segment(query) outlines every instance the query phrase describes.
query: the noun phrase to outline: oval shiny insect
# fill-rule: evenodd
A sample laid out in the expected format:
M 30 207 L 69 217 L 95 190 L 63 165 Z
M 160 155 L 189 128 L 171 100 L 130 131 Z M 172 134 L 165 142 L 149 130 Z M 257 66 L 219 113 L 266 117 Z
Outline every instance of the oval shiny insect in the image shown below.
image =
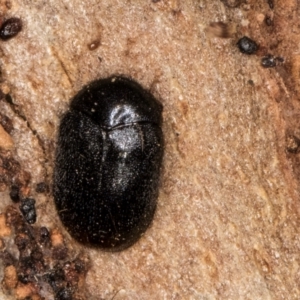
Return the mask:
M 83 244 L 101 248 L 108 251 L 119 251 L 129 247 L 141 237 L 151 223 L 155 211 L 158 194 L 160 171 L 163 156 L 162 105 L 150 93 L 145 90 L 135 81 L 122 77 L 111 77 L 104 79 L 97 80 L 86 86 L 77 94 L 71 102 L 70 109 L 63 117 L 59 129 L 54 175 L 54 198 L 58 213 L 62 222 L 72 237 Z

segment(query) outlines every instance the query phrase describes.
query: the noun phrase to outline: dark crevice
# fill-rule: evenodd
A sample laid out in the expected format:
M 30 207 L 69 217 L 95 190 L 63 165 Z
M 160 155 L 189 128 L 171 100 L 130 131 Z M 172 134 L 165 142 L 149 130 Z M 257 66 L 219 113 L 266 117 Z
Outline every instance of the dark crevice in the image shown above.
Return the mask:
M 31 125 L 24 113 L 20 110 L 18 105 L 14 103 L 12 98 L 11 95 L 7 94 L 3 99 L 8 103 L 13 112 L 21 119 L 24 121 L 25 121 L 26 125 L 28 128 L 37 139 L 38 141 L 38 143 L 42 150 L 45 161 L 45 163 L 48 163 L 49 159 L 47 157 L 47 153 L 46 148 L 45 148 L 43 139 L 41 138 L 37 132 Z M 43 164 L 43 168 L 45 173 L 45 179 L 47 182 L 49 175 L 47 171 L 47 169 Z

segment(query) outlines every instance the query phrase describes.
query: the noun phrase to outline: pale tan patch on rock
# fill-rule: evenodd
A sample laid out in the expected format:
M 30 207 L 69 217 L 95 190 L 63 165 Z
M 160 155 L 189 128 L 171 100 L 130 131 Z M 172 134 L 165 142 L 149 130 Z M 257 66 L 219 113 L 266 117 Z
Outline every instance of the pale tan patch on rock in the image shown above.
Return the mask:
M 12 149 L 14 145 L 13 141 L 11 137 L 4 129 L 0 124 L 0 148 L 2 148 L 4 150 L 10 150 Z
M 10 266 L 5 267 L 4 272 L 3 284 L 6 289 L 10 290 L 16 287 L 17 283 L 18 283 L 17 272 L 15 266 L 10 265 Z
M 63 237 L 61 233 L 58 229 L 53 229 L 51 233 L 51 243 L 53 247 L 57 247 L 63 245 L 64 238 Z
M 10 235 L 11 233 L 11 228 L 6 225 L 6 219 L 5 214 L 1 213 L 0 216 L 0 237 L 6 237 Z
M 15 290 L 15 296 L 17 300 L 22 300 L 26 298 L 26 297 L 30 297 L 35 294 L 37 293 L 36 289 L 33 284 L 26 284 L 18 283 L 18 285 Z

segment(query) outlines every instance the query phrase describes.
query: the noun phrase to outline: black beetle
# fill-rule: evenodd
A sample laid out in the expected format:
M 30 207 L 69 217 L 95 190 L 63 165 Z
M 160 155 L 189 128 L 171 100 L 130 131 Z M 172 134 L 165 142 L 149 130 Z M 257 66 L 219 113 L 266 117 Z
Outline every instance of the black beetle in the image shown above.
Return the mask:
M 71 102 L 70 109 L 63 117 L 59 128 L 54 175 L 54 197 L 57 210 L 62 222 L 72 237 L 83 244 L 98 247 L 108 251 L 120 251 L 134 244 L 143 234 L 151 223 L 155 210 L 158 193 L 159 177 L 163 153 L 163 136 L 161 128 L 162 120 L 162 105 L 150 93 L 145 90 L 135 81 L 122 77 L 112 77 L 98 80 L 86 86 L 77 94 Z

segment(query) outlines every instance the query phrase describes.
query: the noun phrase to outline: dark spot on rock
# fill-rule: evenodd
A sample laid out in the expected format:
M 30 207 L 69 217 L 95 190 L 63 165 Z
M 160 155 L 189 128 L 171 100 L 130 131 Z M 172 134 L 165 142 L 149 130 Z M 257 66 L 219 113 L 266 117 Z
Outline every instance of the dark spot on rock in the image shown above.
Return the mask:
M 30 237 L 28 235 L 21 233 L 19 233 L 15 238 L 15 243 L 18 248 L 18 249 L 20 252 L 24 251 L 29 244 L 30 242 Z
M 43 255 L 42 251 L 38 248 L 34 248 L 36 249 L 33 249 L 30 255 L 30 257 L 31 257 L 33 261 L 39 262 L 43 262 Z
M 10 191 L 9 195 L 10 195 L 11 200 L 14 202 L 19 202 L 20 200 L 20 195 L 19 197 L 20 189 L 18 185 L 12 185 Z
M 277 61 L 275 57 L 272 55 L 266 55 L 268 56 L 264 56 L 261 60 L 261 65 L 265 68 L 272 68 L 276 66 L 277 65 Z
M 47 228 L 29 225 L 25 219 L 16 205 L 9 205 L 5 211 L 6 221 L 7 225 L 11 227 L 15 234 L 14 245 L 19 251 L 15 258 L 12 254 L 5 249 L 4 243 L 1 243 L 0 257 L 2 266 L 6 267 L 11 265 L 14 266 L 17 273 L 17 278 L 20 285 L 25 285 L 29 284 L 38 290 L 46 286 L 49 291 L 49 298 L 54 299 L 55 296 L 60 297 L 66 297 L 70 294 L 75 294 L 69 299 L 83 299 L 79 287 L 79 281 L 83 279 L 84 273 L 87 268 L 83 260 L 79 257 L 75 259 L 70 256 L 76 254 L 71 252 L 69 256 L 68 248 L 63 245 L 54 248 L 52 252 L 50 246 L 50 234 Z M 25 208 L 25 216 L 27 211 Z M 49 289 L 51 285 L 52 291 Z M 30 295 L 28 299 L 32 299 Z
M 267 4 L 268 3 L 270 9 L 274 9 L 274 0 L 267 0 Z
M 64 260 L 67 256 L 68 252 L 68 248 L 63 245 L 59 246 L 53 248 L 52 257 L 57 260 Z
M 5 95 L 1 89 L 0 90 L 0 100 L 1 100 L 5 99 Z M 2 75 L 1 69 L 0 72 L 0 79 Z
M 23 184 L 20 180 L 20 176 L 19 174 L 21 173 L 20 169 L 20 165 L 13 157 L 9 150 L 5 152 L 0 150 L 0 184 L 4 184 L 7 186 L 11 186 L 13 181 L 13 184 L 20 186 Z
M 5 250 L 0 252 L 0 257 L 3 263 L 4 267 L 11 265 L 15 265 L 16 264 L 16 260 L 13 256 L 12 254 Z
M 6 94 L 5 97 L 6 102 L 12 106 L 13 107 L 14 107 L 14 103 L 11 95 L 10 94 Z
M 73 298 L 73 294 L 71 290 L 72 289 L 67 288 L 63 288 L 61 289 L 57 292 L 55 296 L 55 300 L 72 300 Z
M 245 54 L 250 55 L 255 54 L 258 49 L 258 46 L 256 42 L 249 38 L 245 36 L 239 40 L 237 44 L 237 45 L 240 51 Z
M 276 60 L 278 64 L 280 63 L 284 63 L 285 59 L 282 57 L 278 57 L 280 56 L 276 57 Z
M 86 268 L 85 264 L 82 260 L 78 259 L 77 259 L 74 261 L 75 269 L 78 273 L 84 273 Z
M 49 188 L 48 190 L 48 186 L 45 182 L 41 182 L 37 184 L 36 188 L 36 192 L 39 193 L 43 193 L 48 192 Z
M 16 36 L 22 29 L 22 21 L 18 18 L 9 18 L 11 19 L 7 19 L 2 25 L 0 29 L 0 39 L 4 40 L 5 41 L 10 39 Z
M 51 271 L 45 275 L 45 278 L 55 292 L 57 291 L 64 286 L 64 283 L 65 277 L 63 269 L 58 265 L 53 269 Z
M 237 7 L 244 1 L 241 0 L 221 0 L 221 2 L 223 2 L 225 6 L 232 8 L 236 8 Z
M 27 257 L 21 257 L 19 261 L 19 269 L 24 271 L 25 273 L 29 273 L 36 270 L 35 269 L 34 263 L 31 257 L 29 256 L 25 256 Z
M 39 243 L 44 244 L 48 244 L 50 241 L 50 234 L 49 230 L 45 227 L 41 227 L 39 230 Z
M 88 44 L 88 48 L 91 52 L 92 51 L 96 49 L 100 46 L 101 42 L 100 44 L 100 40 L 96 40 L 92 41 L 92 42 Z
M 271 17 L 270 16 L 266 16 L 265 18 L 265 22 L 267 26 L 272 26 L 273 25 L 273 21 Z
M 21 283 L 26 284 L 30 283 L 31 281 L 32 283 L 32 277 L 30 275 L 21 273 L 22 274 L 18 274 L 18 279 Z
M 35 199 L 31 198 L 26 198 L 22 200 L 20 206 L 20 210 L 23 215 L 23 216 L 28 223 L 30 224 L 34 224 L 36 221 L 36 216 L 35 203 Z
M 37 273 L 41 271 L 40 265 L 39 267 L 32 258 L 33 257 L 27 256 L 23 257 L 21 256 L 19 260 L 18 267 L 17 266 L 18 273 L 18 277 L 22 283 L 27 283 L 36 281 L 35 276 Z
M 12 120 L 6 116 L 2 114 L 0 114 L 0 124 L 2 125 L 6 132 L 8 132 L 10 134 L 12 132 L 13 128 Z
M 286 148 L 288 152 L 295 154 L 299 152 L 300 144 L 300 140 L 296 137 L 292 135 L 288 135 L 286 138 Z

